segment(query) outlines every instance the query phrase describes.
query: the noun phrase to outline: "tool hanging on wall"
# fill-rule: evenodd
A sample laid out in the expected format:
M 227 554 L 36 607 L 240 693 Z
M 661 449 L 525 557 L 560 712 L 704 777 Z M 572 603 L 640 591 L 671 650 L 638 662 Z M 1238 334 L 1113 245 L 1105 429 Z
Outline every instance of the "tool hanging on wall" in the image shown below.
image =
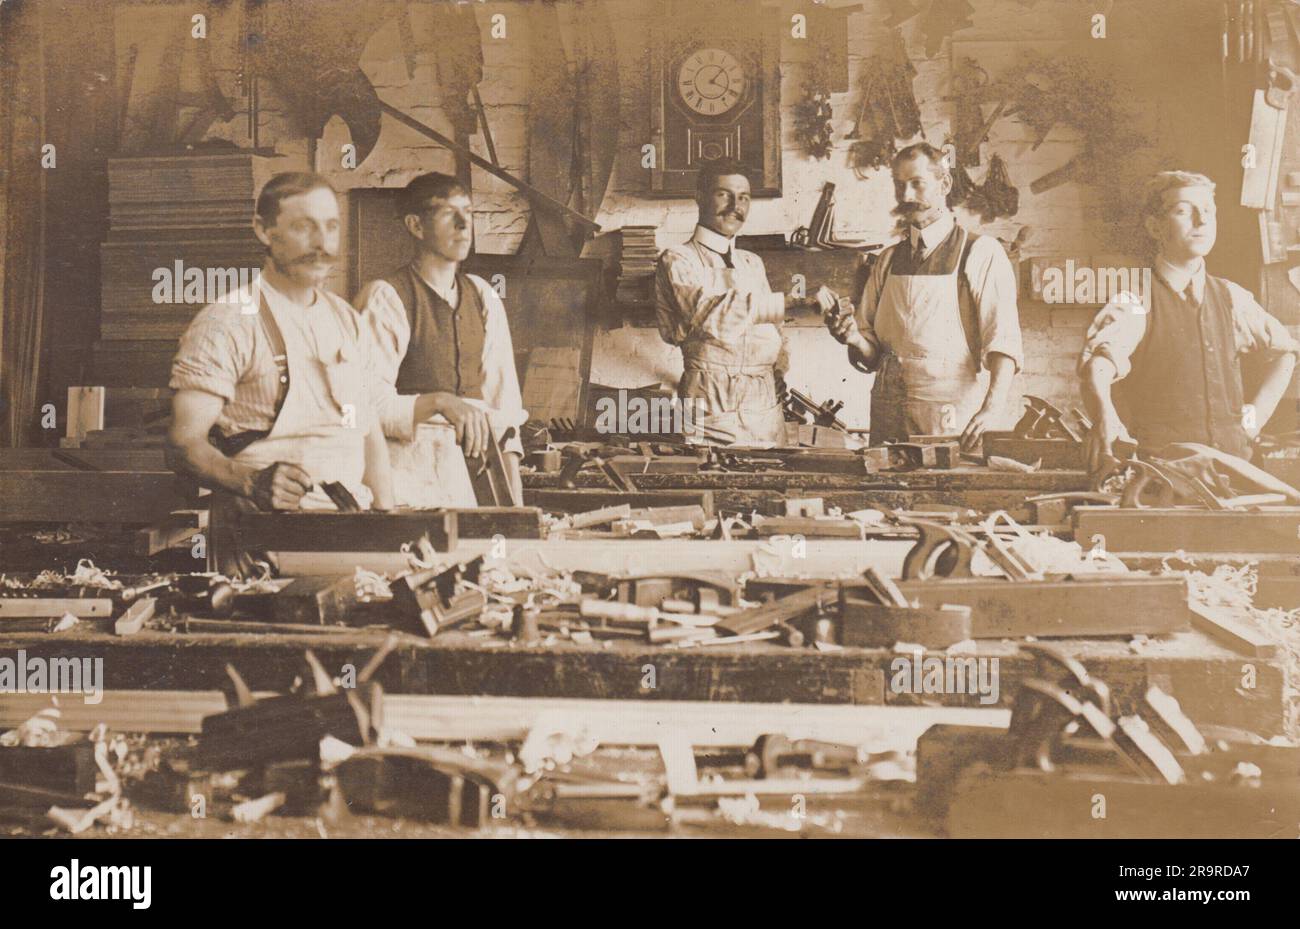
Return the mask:
M 978 214 L 984 222 L 991 222 L 999 218 L 1014 216 L 1019 208 L 1019 190 L 1011 184 L 1005 163 L 1000 155 L 994 154 L 990 160 L 989 167 L 983 183 L 972 189 L 966 203 L 971 212 Z
M 955 69 L 952 79 L 954 107 L 954 117 L 952 125 L 953 140 L 959 158 L 955 165 L 966 166 L 978 166 L 981 162 L 980 144 L 984 141 L 988 131 L 980 104 L 984 95 L 979 91 L 989 83 L 989 74 L 970 57 L 963 57 Z
M 862 99 L 858 118 L 847 138 L 855 140 L 850 152 L 850 162 L 859 177 L 866 171 L 887 166 L 896 149 L 896 141 L 910 139 L 922 132 L 919 107 L 911 84 L 917 73 L 908 56 L 901 31 L 894 28 L 887 46 L 864 64 L 861 77 Z

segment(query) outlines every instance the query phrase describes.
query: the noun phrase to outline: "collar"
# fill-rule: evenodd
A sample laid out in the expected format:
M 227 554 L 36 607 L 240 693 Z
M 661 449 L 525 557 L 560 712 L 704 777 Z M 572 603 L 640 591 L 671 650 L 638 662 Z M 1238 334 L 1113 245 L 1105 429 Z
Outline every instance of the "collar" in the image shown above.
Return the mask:
M 910 227 L 909 231 L 913 250 L 915 254 L 918 237 L 922 245 L 921 255 L 927 254 L 948 237 L 955 225 L 955 216 L 950 210 L 946 210 L 933 222 L 924 228 Z
M 1155 273 L 1164 280 L 1175 293 L 1181 296 L 1186 290 L 1189 282 L 1192 286 L 1194 302 L 1200 303 L 1204 297 L 1207 273 L 1204 258 L 1198 259 L 1196 267 L 1190 272 L 1176 268 L 1162 257 L 1157 257 L 1155 264 Z
M 733 239 L 723 235 L 702 225 L 697 224 L 692 238 L 693 242 L 719 254 L 724 254 L 733 250 Z
M 252 290 L 254 296 L 259 288 L 266 293 L 268 300 L 273 300 L 283 306 L 290 306 L 300 309 L 313 309 L 322 304 L 319 288 L 313 288 L 311 302 L 304 307 L 295 303 L 286 295 L 270 284 L 265 272 L 267 265 L 264 265 L 262 273 L 258 275 L 257 281 Z
M 422 281 L 438 296 L 454 308 L 457 306 L 458 290 L 458 283 L 460 275 L 459 266 L 453 278 L 451 286 L 446 288 L 435 285 L 422 275 L 417 265 L 413 263 L 411 267 L 416 277 Z

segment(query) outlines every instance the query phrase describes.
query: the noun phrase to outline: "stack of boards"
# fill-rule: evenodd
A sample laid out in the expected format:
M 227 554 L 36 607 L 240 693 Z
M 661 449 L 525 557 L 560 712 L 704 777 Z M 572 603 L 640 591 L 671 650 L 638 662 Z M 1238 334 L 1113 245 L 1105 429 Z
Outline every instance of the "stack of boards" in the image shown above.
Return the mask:
M 109 159 L 110 230 L 102 249 L 102 340 L 175 341 L 214 292 L 223 293 L 230 283 L 247 281 L 262 264 L 264 251 L 251 231 L 256 193 L 273 174 L 299 167 L 289 158 L 243 152 L 124 158 Z
M 623 226 L 621 232 L 622 239 L 619 276 L 616 295 L 617 302 L 629 306 L 649 306 L 653 301 L 653 277 L 658 253 L 655 236 L 656 226 Z

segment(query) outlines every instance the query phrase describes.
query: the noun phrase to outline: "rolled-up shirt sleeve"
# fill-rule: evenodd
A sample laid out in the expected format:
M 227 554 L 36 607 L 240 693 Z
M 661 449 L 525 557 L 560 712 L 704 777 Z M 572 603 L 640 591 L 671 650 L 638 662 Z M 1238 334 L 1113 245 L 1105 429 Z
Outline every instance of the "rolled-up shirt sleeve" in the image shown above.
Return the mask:
M 527 412 L 523 406 L 507 313 L 501 299 L 491 287 L 481 279 L 471 275 L 470 280 L 479 292 L 484 314 L 485 334 L 483 353 L 484 381 L 482 387 L 484 402 L 490 407 L 494 426 L 499 433 L 513 426 L 516 434 L 504 444 L 503 450 L 523 456 L 523 449 L 519 429 L 527 419 Z
M 736 341 L 750 325 L 765 323 L 780 324 L 784 318 L 784 293 L 772 293 L 768 288 L 753 290 L 734 288 L 724 289 L 716 285 L 716 270 L 705 265 L 686 250 L 670 249 L 660 255 L 656 270 L 656 315 L 661 338 L 670 344 L 679 345 L 694 338 L 709 337 L 722 342 Z
M 1138 296 L 1125 292 L 1117 295 L 1097 313 L 1089 327 L 1078 364 L 1078 371 L 1081 375 L 1093 357 L 1104 357 L 1111 361 L 1116 371 L 1115 380 L 1121 380 L 1128 375 L 1132 367 L 1131 359 L 1146 334 L 1147 306 Z
M 361 314 L 364 333 L 369 342 L 368 355 L 373 402 L 385 436 L 409 442 L 414 437 L 414 395 L 398 395 L 395 386 L 397 375 L 409 344 L 410 328 L 406 310 L 393 287 L 385 281 L 374 281 L 364 286 L 357 295 L 353 304 Z
M 172 390 L 199 390 L 219 397 L 228 402 L 234 398 L 236 387 L 249 364 L 252 354 L 252 333 L 249 327 L 239 325 L 237 319 L 231 319 L 228 308 L 220 307 L 202 310 L 183 335 L 172 363 L 169 385 Z
M 1235 347 L 1239 353 L 1261 353 L 1270 357 L 1277 357 L 1289 354 L 1300 360 L 1300 344 L 1280 321 L 1265 310 L 1248 291 L 1238 285 L 1228 282 L 1231 296 Z
M 864 369 L 869 372 L 877 370 L 883 357 L 885 347 L 876 333 L 874 327 L 880 296 L 883 290 L 885 278 L 893 252 L 892 246 L 876 256 L 859 295 L 855 311 L 855 320 L 859 330 L 864 337 L 876 350 L 876 364 Z
M 1017 304 L 1017 288 L 1015 270 L 1000 243 L 992 236 L 979 236 L 972 243 L 965 273 L 974 299 L 980 332 L 981 362 L 984 368 L 989 368 L 989 355 L 996 353 L 1004 355 L 1013 360 L 1017 372 L 1023 369 L 1024 362 L 1022 337 Z

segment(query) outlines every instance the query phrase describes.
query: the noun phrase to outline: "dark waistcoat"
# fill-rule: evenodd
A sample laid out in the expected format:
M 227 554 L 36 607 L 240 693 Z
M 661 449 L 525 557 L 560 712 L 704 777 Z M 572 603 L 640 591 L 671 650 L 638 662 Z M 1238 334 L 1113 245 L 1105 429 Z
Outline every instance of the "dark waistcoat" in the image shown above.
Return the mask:
M 405 395 L 443 391 L 481 400 L 484 376 L 482 359 L 485 336 L 483 305 L 477 289 L 464 274 L 457 273 L 458 306 L 454 308 L 436 293 L 411 267 L 407 266 L 383 278 L 395 289 L 407 312 L 411 335 L 407 351 L 398 371 L 395 385 L 397 393 Z
M 1154 450 L 1173 442 L 1199 442 L 1241 457 L 1249 457 L 1251 446 L 1242 424 L 1243 390 L 1233 331 L 1230 293 L 1226 281 L 1207 275 L 1202 305 L 1193 307 L 1159 278 L 1155 280 L 1145 336 L 1133 356 L 1131 373 L 1114 387 L 1118 407 L 1129 429 L 1142 446 Z

